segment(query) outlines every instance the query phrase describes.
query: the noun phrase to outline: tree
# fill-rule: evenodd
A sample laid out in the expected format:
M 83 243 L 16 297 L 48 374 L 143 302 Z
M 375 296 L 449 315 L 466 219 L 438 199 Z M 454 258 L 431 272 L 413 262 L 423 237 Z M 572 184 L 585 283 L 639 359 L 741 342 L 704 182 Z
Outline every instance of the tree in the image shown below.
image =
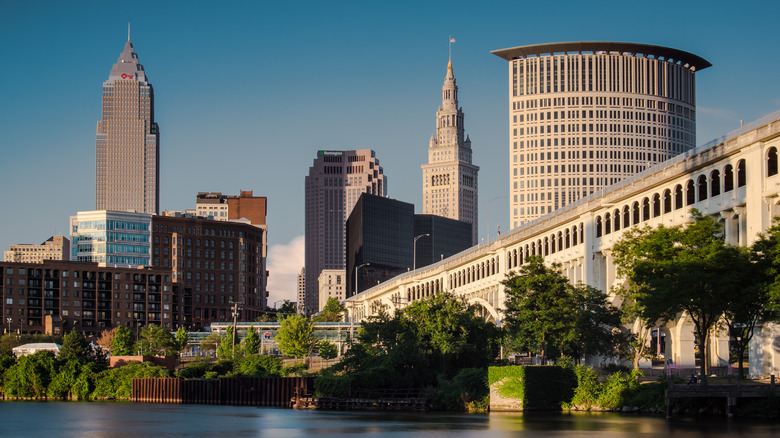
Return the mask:
M 175 336 L 176 348 L 180 352 L 186 348 L 189 341 L 189 335 L 187 331 L 184 327 L 180 327 L 177 331 Z
M 325 340 L 320 343 L 319 348 L 319 354 L 322 359 L 328 360 L 336 358 L 338 354 L 337 346 L 329 341 Z
M 620 310 L 608 303 L 606 294 L 595 287 L 584 285 L 579 285 L 571 288 L 576 306 L 576 316 L 573 335 L 568 343 L 563 344 L 562 353 L 577 359 L 586 355 L 598 355 L 606 357 L 619 357 L 624 352 L 628 345 L 630 337 L 622 330 L 621 314 Z
M 117 356 L 125 356 L 132 355 L 136 352 L 134 348 L 135 342 L 135 338 L 133 333 L 127 326 L 117 326 L 113 338 L 110 343 L 110 350 L 112 355 Z
M 319 313 L 313 318 L 315 322 L 337 322 L 342 321 L 346 309 L 335 297 L 330 297 L 327 301 L 321 312 Z
M 313 336 L 314 326 L 304 315 L 294 314 L 281 321 L 281 325 L 276 337 L 276 341 L 282 353 L 288 356 L 299 358 L 309 355 L 316 344 L 316 340 Z
M 766 321 L 780 321 L 780 225 L 776 220 L 773 226 L 760 236 L 750 249 L 750 256 L 755 268 L 749 275 L 750 282 L 744 284 L 741 291 L 731 296 L 724 317 L 738 359 L 739 379 L 744 378 L 744 355 L 753 336 L 755 326 Z
M 295 303 L 288 300 L 284 300 L 282 304 L 278 309 L 277 313 L 281 316 L 282 315 L 289 315 L 296 314 L 297 312 L 296 304 Z
M 543 362 L 547 357 L 551 349 L 561 352 L 565 343 L 573 339 L 576 326 L 576 304 L 569 282 L 558 270 L 558 264 L 548 269 L 540 256 L 531 256 L 521 268 L 519 273 L 510 275 L 503 283 L 506 288 L 506 315 L 504 322 L 510 335 L 518 346 L 539 353 Z
M 78 360 L 81 364 L 91 359 L 92 349 L 89 342 L 85 338 L 82 333 L 75 329 L 75 326 L 71 331 L 65 334 L 59 354 L 59 359 L 64 362 L 74 359 Z
M 229 325 L 226 329 L 226 335 L 219 338 L 219 344 L 217 348 L 217 357 L 225 359 L 234 359 L 233 331 L 233 327 Z
M 172 356 L 177 353 L 176 346 L 176 341 L 173 335 L 168 331 L 151 323 L 141 329 L 141 339 L 139 343 L 141 354 L 145 355 L 166 356 Z
M 247 336 L 243 339 L 242 344 L 242 348 L 244 355 L 258 354 L 261 346 L 261 341 L 259 336 L 253 325 L 249 329 Z
M 633 285 L 628 290 L 630 300 L 635 300 L 639 308 L 640 318 L 649 323 L 670 321 L 683 312 L 694 323 L 696 340 L 701 352 L 700 371 L 703 377 L 707 375 L 710 335 L 728 308 L 729 301 L 734 294 L 739 294 L 745 284 L 749 284 L 752 270 L 749 256 L 746 251 L 726 244 L 719 224 L 712 218 L 692 209 L 693 222 L 684 227 L 667 228 L 662 225 L 655 229 L 632 229 L 612 248 L 619 274 L 626 277 Z
M 212 351 L 216 352 L 220 343 L 221 337 L 216 333 L 211 333 L 204 339 L 200 343 L 201 350 L 206 351 Z
M 40 351 L 30 355 L 23 356 L 17 359 L 17 362 L 6 371 L 4 379 L 4 391 L 6 395 L 17 397 L 42 397 L 47 393 L 48 387 L 51 381 L 57 373 L 58 367 L 58 363 L 54 355 L 51 351 Z
M 111 343 L 116 333 L 116 327 L 111 329 L 103 330 L 100 335 L 96 342 L 97 345 L 106 350 L 111 350 Z

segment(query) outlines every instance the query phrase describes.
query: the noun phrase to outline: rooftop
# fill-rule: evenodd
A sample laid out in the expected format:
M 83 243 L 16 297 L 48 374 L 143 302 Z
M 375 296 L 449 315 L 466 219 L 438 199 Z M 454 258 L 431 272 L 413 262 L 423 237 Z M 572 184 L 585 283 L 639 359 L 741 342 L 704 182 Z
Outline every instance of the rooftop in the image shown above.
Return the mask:
M 695 70 L 701 70 L 713 65 L 703 58 L 688 52 L 672 48 L 647 44 L 620 42 L 586 41 L 584 42 L 570 42 L 550 43 L 522 46 L 491 51 L 494 54 L 508 61 L 514 59 L 526 57 L 570 53 L 596 53 L 600 52 L 630 54 L 637 56 L 643 56 L 661 59 L 689 66 Z

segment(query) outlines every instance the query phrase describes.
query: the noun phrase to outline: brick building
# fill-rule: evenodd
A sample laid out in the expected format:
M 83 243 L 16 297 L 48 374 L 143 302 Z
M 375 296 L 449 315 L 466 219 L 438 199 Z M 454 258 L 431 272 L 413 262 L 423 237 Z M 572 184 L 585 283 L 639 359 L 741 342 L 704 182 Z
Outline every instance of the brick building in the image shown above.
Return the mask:
M 170 270 L 150 268 L 135 268 L 101 267 L 97 263 L 85 262 L 45 260 L 41 263 L 22 263 L 0 262 L 0 281 L 3 286 L 2 310 L 4 330 L 19 331 L 23 333 L 44 333 L 45 316 L 59 317 L 62 333 L 76 327 L 88 334 L 98 334 L 103 330 L 112 326 L 123 325 L 135 329 L 152 323 L 172 330 L 188 321 L 179 304 L 180 297 L 177 289 L 172 283 Z
M 266 307 L 267 299 L 266 242 L 265 227 L 238 221 L 218 221 L 179 213 L 172 216 L 153 216 L 152 221 L 152 265 L 171 271 L 173 282 L 181 292 L 181 306 L 186 315 L 192 315 L 192 320 L 186 322 L 188 326 L 197 327 L 209 326 L 211 322 L 232 320 L 230 308 L 234 302 L 239 304 L 241 320 L 253 320 Z

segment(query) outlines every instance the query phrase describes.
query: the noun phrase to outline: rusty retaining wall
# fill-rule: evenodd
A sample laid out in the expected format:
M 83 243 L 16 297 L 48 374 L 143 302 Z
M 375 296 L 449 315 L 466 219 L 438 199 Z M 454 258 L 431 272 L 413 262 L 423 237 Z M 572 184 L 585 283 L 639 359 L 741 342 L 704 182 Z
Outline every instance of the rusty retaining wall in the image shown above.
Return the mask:
M 179 378 L 133 378 L 130 401 L 152 403 L 178 403 L 290 407 L 290 399 L 295 397 L 297 388 L 300 394 L 311 394 L 313 387 L 313 378 L 295 377 L 274 377 L 270 378 L 230 378 L 208 379 L 193 379 L 187 380 Z

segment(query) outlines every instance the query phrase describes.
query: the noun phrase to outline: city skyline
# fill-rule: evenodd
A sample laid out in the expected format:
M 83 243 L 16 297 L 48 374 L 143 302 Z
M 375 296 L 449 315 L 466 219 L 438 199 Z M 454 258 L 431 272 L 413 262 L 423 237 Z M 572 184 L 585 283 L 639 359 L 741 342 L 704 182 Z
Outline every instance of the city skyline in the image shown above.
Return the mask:
M 475 143 L 474 160 L 483 169 L 480 181 L 481 215 L 480 238 L 486 237 L 487 227 L 509 229 L 509 200 L 488 201 L 498 196 L 508 196 L 508 114 L 506 63 L 489 51 L 523 45 L 570 41 L 624 41 L 673 47 L 700 55 L 714 65 L 697 76 L 697 145 L 705 143 L 780 107 L 780 86 L 773 76 L 779 62 L 773 55 L 778 38 L 767 32 L 780 7 L 771 2 L 757 2 L 735 9 L 724 2 L 660 3 L 649 9 L 615 2 L 592 5 L 565 3 L 550 20 L 525 20 L 551 13 L 544 5 L 447 3 L 366 5 L 360 3 L 269 5 L 237 3 L 215 9 L 207 3 L 141 3 L 130 11 L 124 5 L 87 2 L 77 4 L 5 2 L 0 7 L 0 54 L 8 67 L 0 73 L 4 98 L 0 110 L 0 129 L 4 156 L 0 169 L 8 203 L 23 214 L 3 214 L 0 247 L 5 251 L 11 244 L 38 243 L 55 234 L 68 235 L 68 217 L 94 207 L 95 120 L 100 118 L 101 83 L 126 38 L 127 20 L 131 21 L 131 39 L 155 85 L 156 120 L 164 127 L 160 140 L 160 209 L 181 211 L 192 207 L 192 197 L 200 191 L 235 193 L 245 189 L 268 198 L 270 304 L 283 298 L 295 300 L 295 278 L 303 265 L 304 203 L 303 177 L 316 150 L 375 149 L 389 179 L 388 196 L 413 204 L 422 213 L 420 164 L 425 163 L 432 124 L 431 105 L 440 97 L 442 65 L 446 64 L 448 35 L 454 36 L 453 53 L 461 95 L 469 114 L 469 134 Z M 273 284 L 289 274 L 289 284 Z M 289 263 L 298 250 L 299 263 Z

